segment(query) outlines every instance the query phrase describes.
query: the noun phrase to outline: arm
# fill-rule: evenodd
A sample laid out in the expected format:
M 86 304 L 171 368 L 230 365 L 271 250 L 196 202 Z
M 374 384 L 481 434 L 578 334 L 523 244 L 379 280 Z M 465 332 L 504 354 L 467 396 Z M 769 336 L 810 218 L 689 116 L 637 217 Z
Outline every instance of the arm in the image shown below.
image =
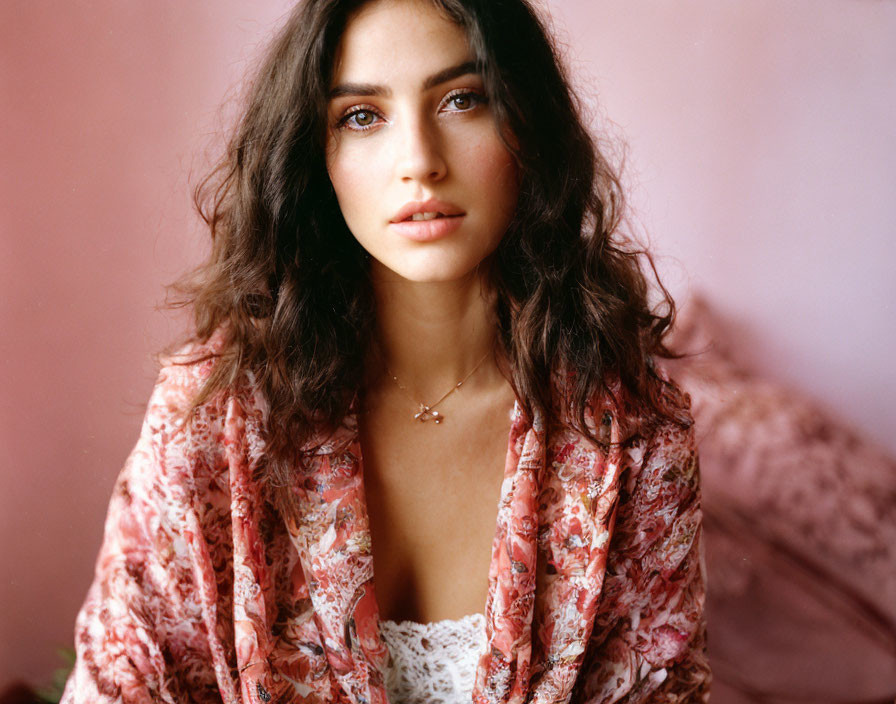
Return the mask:
M 75 637 L 77 661 L 65 689 L 61 704 L 117 702 L 205 702 L 222 700 L 212 663 L 224 665 L 221 654 L 213 655 L 208 631 L 214 628 L 216 584 L 194 497 L 194 468 L 200 457 L 190 447 L 190 434 L 184 428 L 183 411 L 195 386 L 195 373 L 187 367 L 169 367 L 163 370 L 153 393 L 139 439 L 115 485 L 106 518 L 104 539 L 96 565 L 95 577 L 76 622 Z
M 699 469 L 692 423 L 688 429 L 669 424 L 631 451 L 630 473 L 623 474 L 619 508 L 598 613 L 573 700 L 593 704 L 643 704 L 708 702 L 711 674 L 706 656 L 705 589 L 702 519 L 700 507 Z

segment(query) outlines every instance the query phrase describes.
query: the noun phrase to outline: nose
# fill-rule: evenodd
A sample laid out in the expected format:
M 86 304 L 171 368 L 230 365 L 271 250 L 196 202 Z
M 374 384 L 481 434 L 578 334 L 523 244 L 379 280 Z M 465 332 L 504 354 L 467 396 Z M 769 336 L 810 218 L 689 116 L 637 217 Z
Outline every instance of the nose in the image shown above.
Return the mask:
M 402 129 L 397 130 L 400 143 L 397 147 L 398 152 L 396 168 L 398 177 L 405 182 L 415 181 L 422 182 L 438 181 L 445 177 L 447 169 L 441 137 L 437 128 L 425 119 L 412 119 L 406 121 Z

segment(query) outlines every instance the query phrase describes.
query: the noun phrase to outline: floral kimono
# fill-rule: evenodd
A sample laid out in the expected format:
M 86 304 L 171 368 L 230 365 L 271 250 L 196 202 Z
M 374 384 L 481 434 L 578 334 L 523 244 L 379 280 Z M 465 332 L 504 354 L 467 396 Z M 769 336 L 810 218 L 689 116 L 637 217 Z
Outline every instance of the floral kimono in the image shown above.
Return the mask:
M 114 488 L 93 583 L 76 623 L 77 662 L 63 695 L 62 704 L 116 702 L 331 703 L 386 704 L 383 676 L 390 654 L 380 634 L 356 417 L 349 416 L 335 434 L 308 444 L 316 450 L 294 486 L 299 512 L 297 519 L 285 521 L 256 471 L 265 452 L 263 433 L 266 405 L 252 378 L 202 405 L 187 424 L 184 411 L 210 371 L 212 363 L 175 360 L 163 369 L 150 401 L 141 435 Z M 487 646 L 480 655 L 473 693 L 475 704 L 654 702 L 707 702 L 711 677 L 705 654 L 705 588 L 698 466 L 692 429 L 668 423 L 650 434 L 620 443 L 625 428 L 611 413 L 591 408 L 588 418 L 602 443 L 595 445 L 576 432 L 547 426 L 541 416 L 527 421 L 518 404 L 514 409 L 489 575 L 489 593 L 485 610 Z

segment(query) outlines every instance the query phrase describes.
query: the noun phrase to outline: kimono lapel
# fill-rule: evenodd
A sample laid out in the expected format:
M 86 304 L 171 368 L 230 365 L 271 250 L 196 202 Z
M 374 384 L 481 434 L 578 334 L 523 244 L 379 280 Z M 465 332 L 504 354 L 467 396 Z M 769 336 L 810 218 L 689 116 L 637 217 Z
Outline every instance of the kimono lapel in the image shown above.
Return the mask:
M 528 427 L 518 405 L 514 412 L 489 578 L 490 590 L 486 610 L 487 651 L 480 658 L 473 695 L 475 704 L 506 704 L 566 702 L 571 695 L 591 633 L 601 591 L 616 508 L 621 460 L 619 422 L 606 412 L 596 435 L 607 441 L 599 448 L 577 432 L 559 429 L 549 438 L 542 415 L 537 414 Z
M 538 499 L 539 546 L 538 583 L 535 602 L 535 627 L 533 633 L 537 658 L 530 683 L 530 701 L 540 703 L 569 701 L 593 627 L 601 593 L 617 506 L 619 479 L 622 466 L 619 424 L 613 415 L 605 412 L 598 435 L 609 441 L 597 447 L 579 433 L 560 429 L 552 439 L 548 454 L 548 469 Z
M 242 702 L 269 702 L 272 682 L 268 656 L 272 647 L 268 615 L 273 586 L 265 558 L 265 545 L 258 528 L 264 505 L 260 485 L 252 480 L 252 471 L 259 463 L 262 433 L 260 427 L 263 422 L 258 414 L 246 413 L 239 403 L 232 402 L 228 404 L 224 433 L 224 447 L 229 469 L 231 528 L 233 544 L 233 611 L 237 664 L 239 671 Z M 219 682 L 229 681 L 224 669 L 220 667 Z M 238 701 L 232 696 L 224 701 Z
M 372 556 L 369 523 L 365 500 L 356 417 L 348 416 L 340 428 L 318 448 L 302 473 L 303 480 L 296 489 L 300 523 L 289 528 L 300 554 L 326 658 L 333 674 L 353 704 L 388 704 L 382 677 L 389 652 L 379 634 L 379 615 L 374 593 Z
M 615 514 L 620 467 L 619 428 L 616 418 L 605 412 L 598 435 L 608 441 L 599 448 L 574 431 L 558 430 L 549 437 L 544 417 L 538 412 L 530 424 L 517 402 L 514 407 L 489 575 L 489 592 L 486 605 L 486 651 L 480 656 L 472 698 L 475 704 L 508 704 L 566 702 L 570 697 L 591 632 L 601 590 Z M 303 566 L 327 663 L 351 704 L 388 704 L 383 678 L 389 654 L 379 632 L 379 615 L 374 593 L 372 552 L 356 416 L 350 415 L 336 433 L 319 445 L 303 470 L 297 490 L 298 524 L 289 527 Z
M 544 472 L 544 425 L 542 416 L 537 413 L 531 426 L 527 426 L 524 416 L 517 401 L 514 408 L 496 529 L 489 572 L 489 592 L 485 612 L 487 651 L 480 657 L 472 699 L 478 704 L 522 701 L 528 689 L 532 646 L 531 639 L 536 573 L 537 521 L 537 496 Z

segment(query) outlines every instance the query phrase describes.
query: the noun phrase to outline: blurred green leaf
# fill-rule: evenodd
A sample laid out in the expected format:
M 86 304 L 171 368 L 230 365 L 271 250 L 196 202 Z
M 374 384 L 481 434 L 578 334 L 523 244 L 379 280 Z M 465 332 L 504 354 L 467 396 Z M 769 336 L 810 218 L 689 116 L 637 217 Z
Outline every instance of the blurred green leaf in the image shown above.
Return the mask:
M 65 664 L 58 668 L 52 673 L 51 684 L 44 688 L 38 689 L 36 693 L 39 701 L 51 704 L 57 704 L 61 700 L 65 685 L 69 675 L 74 667 L 76 656 L 74 648 L 59 648 L 56 653 Z

